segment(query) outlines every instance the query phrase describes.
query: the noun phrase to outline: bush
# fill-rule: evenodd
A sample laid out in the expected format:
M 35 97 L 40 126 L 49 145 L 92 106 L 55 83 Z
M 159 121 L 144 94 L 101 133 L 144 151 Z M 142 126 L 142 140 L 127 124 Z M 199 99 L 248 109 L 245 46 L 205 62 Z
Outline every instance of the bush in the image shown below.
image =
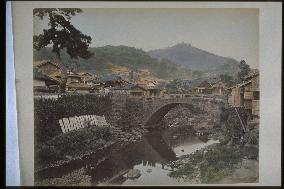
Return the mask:
M 224 145 L 218 144 L 214 144 L 204 149 L 196 151 L 195 153 L 182 157 L 184 158 L 188 158 L 187 162 L 183 164 L 177 163 L 178 167 L 174 166 L 176 169 L 169 174 L 169 176 L 177 178 L 185 178 L 183 177 L 191 178 L 196 175 L 198 171 L 200 171 L 201 179 L 202 183 L 213 183 L 217 182 L 226 176 L 230 174 L 232 170 L 236 167 L 241 160 L 239 152 L 233 149 L 228 148 Z
M 64 159 L 63 155 L 62 157 L 59 151 L 53 146 L 49 146 L 43 145 L 40 149 L 36 150 L 36 156 L 37 156 L 36 160 L 40 162 L 38 163 L 44 163 L 52 161 L 56 161 L 59 160 Z
M 66 95 L 62 96 L 57 99 L 53 99 L 35 98 L 34 101 L 34 119 L 35 137 L 35 141 L 36 145 L 43 143 L 60 134 L 61 134 L 61 129 L 58 120 L 64 118 L 83 115 L 103 115 L 108 116 L 111 109 L 111 100 L 108 96 L 106 97 L 100 97 L 93 94 L 88 94 L 84 95 Z

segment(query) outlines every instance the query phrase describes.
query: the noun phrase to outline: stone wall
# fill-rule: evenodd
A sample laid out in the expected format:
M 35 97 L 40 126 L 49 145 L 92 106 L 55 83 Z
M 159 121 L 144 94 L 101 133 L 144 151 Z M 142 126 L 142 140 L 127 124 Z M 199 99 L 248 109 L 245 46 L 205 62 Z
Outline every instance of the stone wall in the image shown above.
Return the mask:
M 225 101 L 221 99 L 207 98 L 173 98 L 153 99 L 149 100 L 145 99 L 134 99 L 117 96 L 113 96 L 113 102 L 112 111 L 111 115 L 112 115 L 110 122 L 113 126 L 117 126 L 123 128 L 144 127 L 147 122 L 151 117 L 156 112 L 167 105 L 172 105 L 167 111 L 174 108 L 178 105 L 184 105 L 184 107 L 188 106 L 193 111 L 203 111 L 209 113 L 213 118 L 219 119 L 222 107 L 225 107 L 226 105 Z M 189 105 L 194 106 L 191 108 Z

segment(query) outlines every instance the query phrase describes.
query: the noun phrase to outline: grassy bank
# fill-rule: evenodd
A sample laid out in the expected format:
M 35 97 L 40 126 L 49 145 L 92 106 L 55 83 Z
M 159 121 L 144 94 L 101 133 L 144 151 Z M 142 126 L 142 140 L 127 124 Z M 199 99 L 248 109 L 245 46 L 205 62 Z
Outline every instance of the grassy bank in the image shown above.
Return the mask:
M 90 152 L 94 152 L 99 149 L 106 145 L 113 143 L 116 139 L 111 137 L 111 133 L 109 128 L 102 128 L 95 127 L 91 128 L 87 128 L 76 131 L 74 131 L 64 134 L 59 135 L 41 145 L 37 145 L 35 149 L 35 153 L 36 167 L 37 167 L 58 161 L 62 160 L 66 160 L 81 156 Z
M 35 144 L 40 145 L 53 138 L 60 135 L 62 132 L 58 120 L 64 118 L 83 115 L 104 115 L 108 117 L 111 110 L 111 100 L 109 96 L 105 96 L 100 97 L 93 94 L 86 94 L 84 95 L 63 95 L 57 99 L 35 98 L 34 101 L 34 116 L 35 138 Z
M 169 176 L 176 178 L 191 179 L 198 179 L 200 183 L 216 183 L 225 177 L 231 175 L 234 169 L 240 166 L 241 158 L 241 152 L 235 149 L 229 148 L 225 145 L 219 144 L 214 144 L 203 149 L 199 150 L 192 154 L 183 156 L 178 160 L 172 163 L 171 165 L 174 169 L 174 171 L 170 172 Z

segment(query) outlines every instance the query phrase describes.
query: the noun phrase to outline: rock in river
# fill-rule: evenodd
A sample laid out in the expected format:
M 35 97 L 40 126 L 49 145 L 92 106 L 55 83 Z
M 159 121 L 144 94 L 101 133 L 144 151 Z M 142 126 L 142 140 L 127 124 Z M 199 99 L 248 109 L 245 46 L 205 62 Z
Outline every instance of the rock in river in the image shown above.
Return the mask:
M 127 178 L 134 179 L 139 178 L 141 175 L 141 171 L 137 169 L 132 169 L 130 170 L 129 170 L 127 174 Z
M 149 173 L 153 172 L 152 171 L 152 169 L 147 169 L 146 171 Z

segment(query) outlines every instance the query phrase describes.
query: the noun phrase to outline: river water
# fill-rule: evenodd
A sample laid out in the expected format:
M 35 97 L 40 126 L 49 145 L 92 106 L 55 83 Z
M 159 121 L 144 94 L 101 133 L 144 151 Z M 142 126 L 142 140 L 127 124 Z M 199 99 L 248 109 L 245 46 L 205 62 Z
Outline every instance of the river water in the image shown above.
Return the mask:
M 173 169 L 168 165 L 171 161 L 175 160 L 180 156 L 192 153 L 199 149 L 203 148 L 219 141 L 213 140 L 209 140 L 205 137 L 202 138 L 195 136 L 191 133 L 182 133 L 176 134 L 169 130 L 161 132 L 155 132 L 144 136 L 142 141 L 138 143 L 129 145 L 126 148 L 112 151 L 109 156 L 89 173 L 92 179 L 92 184 L 97 185 L 175 185 L 190 184 L 182 180 L 178 180 L 167 175 Z M 132 169 L 136 169 L 140 171 L 141 175 L 137 178 L 133 179 L 131 178 L 127 178 L 127 172 Z

